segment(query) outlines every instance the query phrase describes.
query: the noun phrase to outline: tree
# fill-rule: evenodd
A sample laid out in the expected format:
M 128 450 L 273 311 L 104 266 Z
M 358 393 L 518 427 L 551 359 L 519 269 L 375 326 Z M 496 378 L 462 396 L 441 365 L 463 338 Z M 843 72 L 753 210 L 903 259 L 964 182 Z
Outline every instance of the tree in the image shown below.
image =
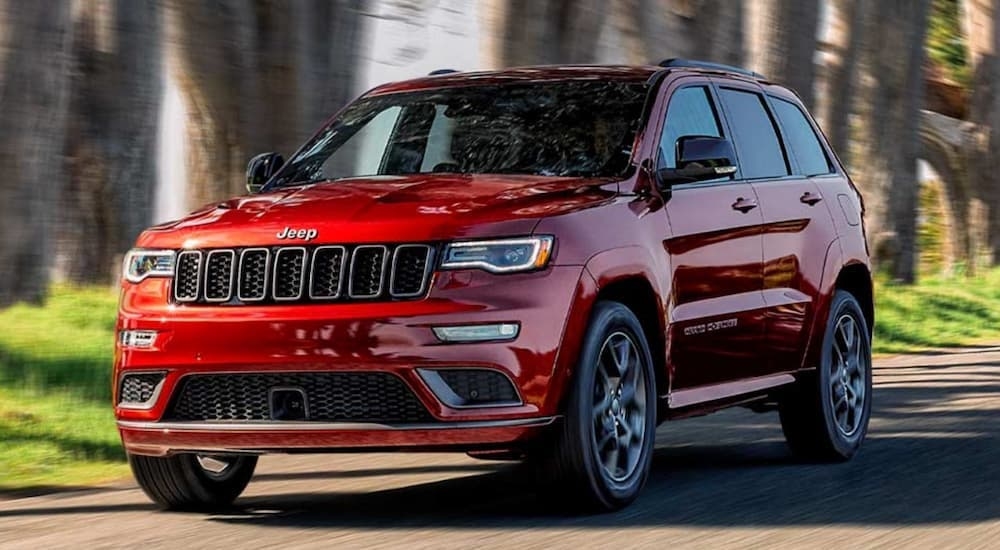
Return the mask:
M 583 63 L 594 62 L 597 54 L 597 43 L 596 38 L 605 15 L 607 2 L 600 0 L 494 0 L 487 6 L 489 31 L 494 64 L 501 66 L 516 66 L 563 63 Z
M 749 25 L 748 44 L 750 66 L 762 74 L 795 90 L 807 107 L 812 107 L 815 70 L 814 56 L 816 51 L 819 8 L 819 0 L 755 0 L 747 4 Z
M 65 142 L 68 159 L 68 180 L 60 201 L 60 222 L 57 267 L 61 275 L 75 282 L 94 283 L 111 281 L 114 277 L 120 254 L 132 244 L 140 231 L 150 223 L 156 178 L 156 135 L 158 108 L 161 94 L 160 11 L 158 2 L 151 0 L 80 0 L 80 9 L 75 12 L 68 127 Z
M 608 62 L 613 63 L 646 64 L 673 57 L 693 58 L 740 65 L 743 60 L 742 27 L 743 9 L 732 9 L 732 2 L 724 0 L 583 0 L 488 0 L 485 11 L 487 65 L 500 67 L 543 64 Z M 610 44 L 601 41 L 608 35 L 614 36 Z
M 824 130 L 832 146 L 845 162 L 850 162 L 849 153 L 850 134 L 849 121 L 854 101 L 858 73 L 857 69 L 859 53 L 863 31 L 864 0 L 830 0 L 829 31 L 824 45 L 829 59 L 822 79 L 824 92 L 818 113 L 823 125 Z
M 924 46 L 929 0 L 879 0 L 865 4 L 865 41 L 862 52 L 862 67 L 863 73 L 857 147 L 852 153 L 856 165 L 864 169 L 855 171 L 855 178 L 864 195 L 868 236 L 875 260 L 895 278 L 904 282 L 913 282 L 916 277 L 916 225 L 919 185 L 917 176 L 919 111 L 922 106 Z
M 273 150 L 289 154 L 333 111 L 348 100 L 353 89 L 353 68 L 357 65 L 356 52 L 362 5 L 361 0 L 340 0 L 336 2 L 309 0 L 287 4 L 273 0 L 222 0 L 210 3 L 199 0 L 172 0 L 168 4 L 168 61 L 188 106 L 189 194 L 194 206 L 244 191 L 244 166 L 253 153 Z
M 620 0 L 613 3 L 611 22 L 624 43 L 626 58 L 620 61 L 630 63 L 653 63 L 670 58 L 688 58 L 742 66 L 744 59 L 744 10 L 730 1 L 718 0 Z
M 34 0 L 30 2 L 0 0 L 0 166 L 4 166 L 3 183 L 0 187 L 0 307 L 21 300 L 36 302 L 43 300 L 48 287 L 53 245 L 55 202 L 62 184 L 62 137 L 66 124 L 69 53 L 72 38 L 69 3 L 61 0 Z
M 988 255 L 987 263 L 1000 262 L 1000 174 L 996 172 L 995 159 L 1000 158 L 1000 91 L 997 86 L 1000 79 L 1000 8 L 998 0 L 967 0 L 965 5 L 970 46 L 972 91 L 970 102 L 970 120 L 978 126 L 970 157 L 976 198 L 977 230 L 972 230 L 975 237 L 973 247 L 977 252 L 982 244 L 986 245 Z

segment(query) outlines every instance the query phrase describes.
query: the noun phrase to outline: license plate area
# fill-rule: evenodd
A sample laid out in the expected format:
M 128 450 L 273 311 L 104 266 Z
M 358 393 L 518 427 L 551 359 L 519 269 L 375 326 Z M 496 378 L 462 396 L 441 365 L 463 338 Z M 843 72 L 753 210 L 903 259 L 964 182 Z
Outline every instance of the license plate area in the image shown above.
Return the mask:
M 270 416 L 272 420 L 281 421 L 301 421 L 308 420 L 309 416 L 309 407 L 307 395 L 304 389 L 299 387 L 274 387 L 269 390 L 269 398 Z

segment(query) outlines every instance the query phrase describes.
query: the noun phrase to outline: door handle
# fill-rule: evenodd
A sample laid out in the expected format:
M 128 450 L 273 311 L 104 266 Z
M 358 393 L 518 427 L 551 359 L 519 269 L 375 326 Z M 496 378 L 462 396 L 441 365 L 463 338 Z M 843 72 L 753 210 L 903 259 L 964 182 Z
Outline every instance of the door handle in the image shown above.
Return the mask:
M 816 204 L 822 200 L 821 196 L 815 193 L 810 192 L 806 191 L 799 199 L 802 203 L 812 206 Z
M 732 208 L 741 212 L 746 213 L 758 206 L 757 202 L 753 200 L 749 200 L 739 197 L 736 202 L 731 205 Z

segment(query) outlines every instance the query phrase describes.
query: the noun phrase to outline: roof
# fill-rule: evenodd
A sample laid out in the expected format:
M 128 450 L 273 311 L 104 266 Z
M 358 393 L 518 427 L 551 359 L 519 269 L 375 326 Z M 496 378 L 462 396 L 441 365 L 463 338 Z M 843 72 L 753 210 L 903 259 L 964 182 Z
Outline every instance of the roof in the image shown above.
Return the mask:
M 484 85 L 496 85 L 552 81 L 599 81 L 614 80 L 640 82 L 646 81 L 653 75 L 660 72 L 692 72 L 752 80 L 762 84 L 770 84 L 762 75 L 737 67 L 712 63 L 680 59 L 663 60 L 660 65 L 554 65 L 519 67 L 490 71 L 461 72 L 447 69 L 436 70 L 424 77 L 384 84 L 376 87 L 367 93 L 368 96 L 459 86 Z
M 547 66 L 519 67 L 492 71 L 464 72 L 452 72 L 380 85 L 372 90 L 366 95 L 376 95 L 455 86 L 482 85 L 499 85 L 503 84 L 574 80 L 579 81 L 595 81 L 616 80 L 642 82 L 646 80 L 653 74 L 664 69 L 654 66 L 596 65 L 553 65 Z

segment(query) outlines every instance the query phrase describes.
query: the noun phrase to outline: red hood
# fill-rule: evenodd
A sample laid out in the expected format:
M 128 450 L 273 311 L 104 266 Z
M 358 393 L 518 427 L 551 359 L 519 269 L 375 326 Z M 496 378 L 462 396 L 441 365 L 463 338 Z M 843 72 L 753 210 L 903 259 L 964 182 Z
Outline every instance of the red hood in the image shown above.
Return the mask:
M 529 234 L 540 218 L 589 207 L 611 199 L 618 188 L 612 180 L 535 176 L 461 175 L 415 175 L 361 178 L 291 188 L 228 200 L 199 210 L 180 220 L 151 228 L 140 237 L 138 245 L 145 247 L 190 248 L 287 244 L 291 242 L 306 244 L 305 240 L 282 240 L 276 236 L 287 228 L 317 230 L 317 237 L 307 243 L 418 242 L 489 236 Z

